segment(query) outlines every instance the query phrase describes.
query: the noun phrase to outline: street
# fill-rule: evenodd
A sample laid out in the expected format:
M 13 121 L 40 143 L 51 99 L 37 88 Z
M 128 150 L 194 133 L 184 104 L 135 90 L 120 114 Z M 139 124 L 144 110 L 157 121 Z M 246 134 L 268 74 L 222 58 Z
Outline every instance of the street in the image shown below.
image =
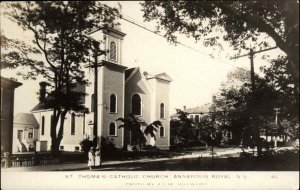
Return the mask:
M 182 155 L 178 156 L 174 156 L 170 158 L 144 158 L 136 160 L 118 161 L 107 161 L 103 162 L 101 167 L 93 169 L 93 171 L 107 171 L 114 170 L 119 171 L 142 170 L 140 171 L 147 170 L 160 170 L 163 164 L 166 168 L 163 170 L 180 170 L 180 168 L 172 167 L 172 165 L 177 164 L 181 162 L 186 161 L 193 159 L 200 159 L 198 158 L 204 159 L 211 158 L 211 150 L 203 150 L 199 151 L 195 150 L 196 151 L 190 151 L 186 152 Z M 90 170 L 86 163 L 66 163 L 62 164 L 50 165 L 46 165 L 27 167 L 1 168 L 3 172 L 22 171 L 79 171 Z M 214 148 L 214 153 L 215 151 L 214 158 L 225 158 L 229 156 L 232 157 L 237 157 L 239 153 L 243 150 L 239 148 Z M 244 151 L 253 151 L 251 149 Z

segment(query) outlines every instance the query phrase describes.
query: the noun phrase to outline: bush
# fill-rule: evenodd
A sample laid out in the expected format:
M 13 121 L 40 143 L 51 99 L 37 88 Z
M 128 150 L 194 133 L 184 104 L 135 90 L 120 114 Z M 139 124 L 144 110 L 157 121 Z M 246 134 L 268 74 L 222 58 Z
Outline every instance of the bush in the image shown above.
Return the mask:
M 116 148 L 112 138 L 108 137 L 101 137 L 101 155 L 106 158 L 111 157 L 109 156 L 114 156 L 116 155 L 118 151 L 117 148 Z
M 93 142 L 94 141 L 92 141 L 88 138 L 83 139 L 80 143 L 79 143 L 81 147 L 81 150 L 85 153 L 87 154 L 92 146 L 94 145 Z
M 158 151 L 159 149 L 155 146 L 150 145 L 146 145 L 144 148 L 144 150 L 149 151 Z

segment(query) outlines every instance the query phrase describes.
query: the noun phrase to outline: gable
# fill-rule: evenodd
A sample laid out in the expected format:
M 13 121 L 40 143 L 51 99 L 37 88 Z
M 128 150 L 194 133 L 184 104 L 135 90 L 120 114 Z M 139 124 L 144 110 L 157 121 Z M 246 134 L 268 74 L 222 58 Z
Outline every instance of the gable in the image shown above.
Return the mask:
M 164 72 L 165 73 L 162 73 L 155 75 L 156 78 L 167 81 L 171 82 L 172 80 L 169 75 Z
M 135 85 L 137 87 L 142 88 L 142 90 L 145 89 L 149 92 L 153 91 L 152 90 L 152 89 L 148 82 L 145 78 L 141 73 L 139 68 L 133 68 L 133 70 L 129 69 L 128 68 L 127 74 L 127 78 L 125 82 L 126 85 Z M 129 88 L 134 88 L 134 86 L 130 86 Z

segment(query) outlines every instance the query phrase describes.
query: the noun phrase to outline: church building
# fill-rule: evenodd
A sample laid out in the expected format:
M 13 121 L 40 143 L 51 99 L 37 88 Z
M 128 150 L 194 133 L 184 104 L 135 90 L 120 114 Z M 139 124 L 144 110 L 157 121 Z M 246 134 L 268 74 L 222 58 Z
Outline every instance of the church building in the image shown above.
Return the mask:
M 63 134 L 63 138 L 60 145 L 60 149 L 66 151 L 80 151 L 80 147 L 79 142 L 84 138 L 88 137 L 92 140 L 93 134 L 95 106 L 97 107 L 97 136 L 110 137 L 117 148 L 127 147 L 130 143 L 130 132 L 123 128 L 118 128 L 122 123 L 116 119 L 125 117 L 131 113 L 143 119 L 144 123 L 140 125 L 142 130 L 148 125 L 154 121 L 159 120 L 163 123 L 156 133 L 156 140 L 150 137 L 146 137 L 148 144 L 154 145 L 161 149 L 168 149 L 170 145 L 170 129 L 169 125 L 170 121 L 169 110 L 169 87 L 172 80 L 166 73 L 161 73 L 152 75 L 146 72 L 142 73 L 140 68 L 128 68 L 123 64 L 122 55 L 122 46 L 123 40 L 126 34 L 120 31 L 120 28 L 111 26 L 103 28 L 102 30 L 94 34 L 96 39 L 103 41 L 101 49 L 109 50 L 107 54 L 98 59 L 97 79 L 97 105 L 95 103 L 94 84 L 95 85 L 94 79 L 95 75 L 94 68 L 86 67 L 86 76 L 91 84 L 82 88 L 87 94 L 84 99 L 84 105 L 89 109 L 89 114 L 75 113 L 68 113 L 65 119 Z M 43 106 L 44 104 L 40 103 L 31 110 L 39 124 L 39 139 L 36 144 L 37 151 L 49 151 L 51 147 L 50 127 L 52 110 Z M 41 91 L 45 91 L 45 83 L 41 82 Z

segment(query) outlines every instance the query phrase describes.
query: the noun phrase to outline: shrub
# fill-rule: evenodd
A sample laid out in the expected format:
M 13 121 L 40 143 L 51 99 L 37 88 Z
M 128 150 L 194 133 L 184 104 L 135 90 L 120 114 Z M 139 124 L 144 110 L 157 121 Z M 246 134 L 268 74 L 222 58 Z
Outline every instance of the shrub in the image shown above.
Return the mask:
M 94 145 L 93 142 L 94 141 L 91 141 L 88 137 L 86 138 L 85 138 L 79 143 L 81 147 L 81 150 L 85 153 L 87 154 L 92 146 Z
M 147 151 L 158 151 L 159 149 L 155 146 L 149 145 L 147 145 L 143 148 Z
M 117 151 L 118 152 L 116 147 L 115 146 L 115 145 L 112 138 L 108 137 L 101 137 L 101 152 L 102 156 L 107 158 L 107 157 L 116 155 Z

